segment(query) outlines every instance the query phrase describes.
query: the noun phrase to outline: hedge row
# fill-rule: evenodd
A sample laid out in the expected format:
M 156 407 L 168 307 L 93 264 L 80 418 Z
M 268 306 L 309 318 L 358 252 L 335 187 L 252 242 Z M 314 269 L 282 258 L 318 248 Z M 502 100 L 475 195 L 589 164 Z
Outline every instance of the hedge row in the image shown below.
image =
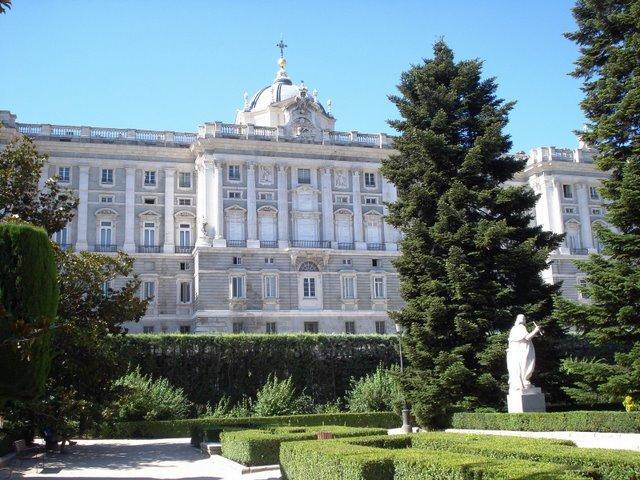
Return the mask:
M 398 363 L 397 337 L 386 335 L 357 335 L 287 334 L 282 335 L 232 334 L 208 334 L 204 335 L 131 335 L 114 337 L 115 347 L 123 361 L 122 369 L 132 366 L 140 366 L 142 373 L 158 377 L 166 377 L 174 386 L 183 388 L 189 399 L 196 404 L 215 403 L 224 395 L 230 396 L 232 401 L 239 401 L 244 395 L 253 397 L 264 384 L 272 372 L 280 378 L 292 377 L 296 387 L 310 395 L 316 403 L 326 403 L 344 395 L 349 388 L 351 377 L 359 378 L 374 371 L 380 363 L 386 366 Z
M 488 458 L 484 456 L 446 451 L 429 450 L 422 448 L 406 448 L 413 437 L 405 436 L 391 439 L 382 437 L 320 441 L 311 441 L 282 443 L 280 456 L 283 479 L 294 480 L 366 480 L 415 480 L 427 478 L 441 479 L 448 478 L 459 480 L 475 480 L 481 478 L 485 480 L 505 480 L 531 478 L 539 480 L 574 480 L 592 478 L 572 467 L 546 462 L 534 462 L 529 460 Z M 381 441 L 388 448 L 379 448 L 371 446 Z
M 564 464 L 587 471 L 595 471 L 602 480 L 626 480 L 640 477 L 640 453 L 617 450 L 576 448 L 571 442 L 553 440 L 531 439 L 512 437 L 505 437 L 482 435 L 472 435 L 438 432 L 419 434 L 411 437 L 412 447 L 432 450 L 465 453 L 502 460 L 507 459 L 526 460 L 538 462 Z
M 371 435 L 383 435 L 387 433 L 386 429 L 376 428 L 358 428 L 339 426 L 318 426 L 314 427 L 280 427 L 268 429 L 231 431 L 222 432 L 221 437 L 222 456 L 247 466 L 266 465 L 278 464 L 281 443 L 315 439 L 318 432 L 330 432 L 335 438 L 356 437 Z
M 394 412 L 371 412 L 365 413 L 316 414 L 266 417 L 224 418 L 211 417 L 206 418 L 160 421 L 150 421 L 126 422 L 103 426 L 98 435 L 102 438 L 171 438 L 192 436 L 192 441 L 198 444 L 202 441 L 204 432 L 208 430 L 238 428 L 255 428 L 263 426 L 310 426 L 333 425 L 357 427 L 393 428 L 399 426 L 400 422 L 399 418 Z
M 455 413 L 452 420 L 452 428 L 463 429 L 534 431 L 578 431 L 628 433 L 640 433 L 640 412 L 596 411 L 574 411 L 570 412 L 534 413 L 511 414 L 503 413 Z

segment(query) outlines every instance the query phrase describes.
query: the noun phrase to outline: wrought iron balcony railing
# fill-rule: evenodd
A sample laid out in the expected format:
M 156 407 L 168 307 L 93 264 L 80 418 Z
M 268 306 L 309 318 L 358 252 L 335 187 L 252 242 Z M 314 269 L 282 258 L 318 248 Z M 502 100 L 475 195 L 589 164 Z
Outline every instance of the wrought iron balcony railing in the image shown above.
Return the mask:
M 227 240 L 227 246 L 230 247 L 242 247 L 242 248 L 246 247 L 247 243 L 246 240 Z
M 116 252 L 117 250 L 117 245 L 115 244 L 98 244 L 94 245 L 94 251 L 97 252 Z
M 570 248 L 570 254 L 575 255 L 587 255 L 588 253 L 588 249 L 584 248 Z
M 267 241 L 261 240 L 260 243 L 260 248 L 277 248 L 278 246 L 278 241 Z
M 368 243 L 367 246 L 367 250 L 376 251 L 381 251 L 385 250 L 385 244 L 383 243 Z
M 175 246 L 175 253 L 187 253 L 187 254 L 192 252 L 194 248 L 195 247 L 191 245 L 187 246 L 180 245 L 182 246 Z
M 355 249 L 355 245 L 353 242 L 349 243 L 342 242 L 338 242 L 337 244 L 337 248 L 341 250 L 353 250 Z
M 137 249 L 138 253 L 160 253 L 161 251 L 161 247 L 156 245 L 139 245 Z
M 291 240 L 291 246 L 295 248 L 331 248 L 331 241 L 320 241 L 298 240 Z

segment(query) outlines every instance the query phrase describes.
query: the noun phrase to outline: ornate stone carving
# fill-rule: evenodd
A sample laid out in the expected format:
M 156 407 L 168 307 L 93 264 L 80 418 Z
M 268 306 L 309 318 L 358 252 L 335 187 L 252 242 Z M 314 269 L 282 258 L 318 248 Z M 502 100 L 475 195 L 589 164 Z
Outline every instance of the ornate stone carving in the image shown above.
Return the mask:
M 268 165 L 260 165 L 259 170 L 259 183 L 262 184 L 272 184 L 273 182 L 273 170 L 272 166 Z
M 335 186 L 338 188 L 348 188 L 348 178 L 347 171 L 345 170 L 336 170 L 335 173 Z

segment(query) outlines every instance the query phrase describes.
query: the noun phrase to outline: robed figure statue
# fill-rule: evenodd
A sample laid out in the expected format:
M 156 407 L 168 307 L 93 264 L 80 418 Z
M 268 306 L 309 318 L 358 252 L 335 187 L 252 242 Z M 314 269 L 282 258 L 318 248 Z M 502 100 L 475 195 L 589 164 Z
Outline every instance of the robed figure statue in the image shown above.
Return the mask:
M 514 326 L 511 328 L 508 339 L 507 360 L 507 365 L 509 377 L 509 388 L 510 392 L 527 390 L 531 387 L 530 378 L 533 373 L 535 366 L 535 350 L 531 339 L 540 333 L 540 329 L 534 322 L 535 328 L 530 332 L 528 332 L 525 325 L 525 316 L 522 314 L 518 314 Z

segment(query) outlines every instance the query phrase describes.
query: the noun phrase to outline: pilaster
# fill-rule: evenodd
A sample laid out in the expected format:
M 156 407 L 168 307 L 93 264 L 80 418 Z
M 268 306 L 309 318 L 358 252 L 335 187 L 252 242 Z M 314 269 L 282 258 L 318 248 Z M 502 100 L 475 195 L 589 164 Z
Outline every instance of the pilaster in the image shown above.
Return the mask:
M 223 189 L 223 172 L 224 164 L 218 160 L 214 160 L 213 165 L 213 178 L 214 186 L 213 190 L 214 196 L 213 209 L 214 207 L 214 215 L 213 219 L 214 227 L 214 238 L 213 247 L 226 247 L 226 241 L 224 238 L 224 212 Z
M 89 165 L 81 165 L 79 168 L 79 188 L 78 192 L 79 200 L 77 214 L 78 221 L 77 222 L 77 232 L 75 249 L 78 251 L 88 250 L 87 235 L 88 211 L 88 191 L 89 169 Z
M 136 249 L 135 242 L 135 180 L 136 168 L 129 167 L 125 169 L 126 176 L 125 179 L 125 234 L 123 250 L 128 253 L 134 253 Z
M 255 164 L 249 163 L 247 166 L 247 248 L 259 248 L 260 244 L 257 235 L 257 214 L 256 195 Z
M 279 248 L 287 248 L 289 245 L 289 227 L 288 196 L 287 173 L 287 166 L 282 164 L 277 165 L 278 211 L 278 242 Z
M 196 246 L 208 246 L 207 236 L 206 238 L 207 228 L 206 223 L 208 222 L 207 217 L 207 187 L 205 170 L 205 166 L 200 162 L 197 167 L 196 177 L 197 185 L 197 201 L 196 205 L 197 215 L 197 231 Z
M 165 173 L 164 211 L 164 244 L 163 249 L 164 253 L 174 253 L 175 251 L 174 211 L 174 205 L 175 173 L 175 169 L 171 168 L 166 168 Z
M 583 247 L 593 251 L 594 248 L 592 235 L 590 211 L 588 197 L 588 185 L 585 183 L 581 183 L 576 185 L 580 222 L 582 241 Z
M 353 208 L 354 231 L 355 249 L 358 250 L 366 250 L 367 247 L 364 241 L 363 228 L 363 223 L 362 200 L 361 195 L 360 172 L 361 171 L 355 170 L 352 173 Z
M 331 170 L 330 168 L 322 168 L 321 173 L 322 216 L 323 232 L 321 240 L 334 242 L 334 229 L 333 208 L 332 193 Z

